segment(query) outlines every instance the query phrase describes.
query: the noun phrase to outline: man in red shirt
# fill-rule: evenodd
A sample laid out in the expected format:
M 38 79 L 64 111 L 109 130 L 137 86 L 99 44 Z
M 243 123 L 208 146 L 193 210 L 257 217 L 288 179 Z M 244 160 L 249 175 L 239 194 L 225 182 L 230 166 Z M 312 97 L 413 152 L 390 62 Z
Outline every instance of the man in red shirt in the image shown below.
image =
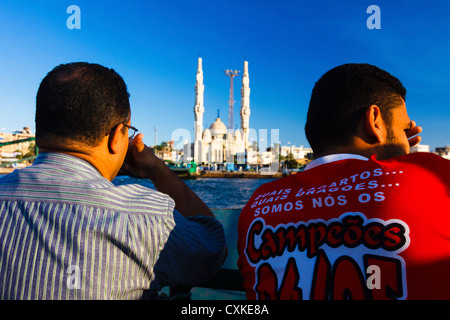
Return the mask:
M 265 184 L 256 190 L 240 215 L 238 227 L 238 266 L 243 276 L 247 299 L 450 299 L 450 161 L 430 153 L 409 153 L 411 147 L 419 142 L 421 129 L 408 116 L 405 104 L 406 90 L 398 79 L 377 67 L 366 64 L 346 64 L 327 71 L 316 84 L 312 92 L 305 131 L 316 158 L 300 173 Z

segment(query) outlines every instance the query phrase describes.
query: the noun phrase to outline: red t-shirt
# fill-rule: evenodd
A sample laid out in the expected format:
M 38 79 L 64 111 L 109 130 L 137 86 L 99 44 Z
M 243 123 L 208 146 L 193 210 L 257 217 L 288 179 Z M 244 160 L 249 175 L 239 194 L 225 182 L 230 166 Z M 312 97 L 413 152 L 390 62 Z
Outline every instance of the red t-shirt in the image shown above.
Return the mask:
M 436 155 L 425 153 L 415 153 L 386 160 L 379 161 L 373 156 L 368 160 L 347 159 L 321 165 L 297 174 L 265 184 L 256 190 L 240 215 L 238 227 L 238 266 L 244 278 L 244 285 L 249 299 L 450 299 L 450 161 Z

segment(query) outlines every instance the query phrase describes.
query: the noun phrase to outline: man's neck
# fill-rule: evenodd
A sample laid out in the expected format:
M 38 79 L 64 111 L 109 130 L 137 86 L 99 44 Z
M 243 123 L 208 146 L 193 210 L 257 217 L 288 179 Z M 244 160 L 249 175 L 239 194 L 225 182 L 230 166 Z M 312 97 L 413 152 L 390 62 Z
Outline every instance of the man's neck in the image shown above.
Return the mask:
M 95 168 L 96 168 L 103 177 L 111 181 L 115 177 L 115 173 L 111 172 L 111 164 L 108 164 L 109 155 L 104 155 L 101 147 L 88 147 L 84 145 L 78 144 L 66 144 L 63 146 L 40 146 L 39 149 L 41 153 L 48 152 L 53 152 L 64 153 L 84 160 L 91 164 Z
M 321 165 L 337 161 L 349 159 L 365 160 L 366 162 L 369 158 L 356 154 L 342 153 L 338 153 L 336 154 L 330 154 L 322 157 L 316 158 L 311 162 L 306 165 L 305 170 L 308 170 L 318 166 Z
M 324 157 L 329 155 L 342 154 L 349 154 L 358 155 L 366 158 L 370 158 L 373 154 L 377 154 L 379 150 L 379 146 L 372 144 L 368 143 L 365 139 L 355 136 L 349 144 L 341 146 L 334 146 L 328 149 L 326 149 L 320 153 L 314 153 L 314 158 L 316 159 Z

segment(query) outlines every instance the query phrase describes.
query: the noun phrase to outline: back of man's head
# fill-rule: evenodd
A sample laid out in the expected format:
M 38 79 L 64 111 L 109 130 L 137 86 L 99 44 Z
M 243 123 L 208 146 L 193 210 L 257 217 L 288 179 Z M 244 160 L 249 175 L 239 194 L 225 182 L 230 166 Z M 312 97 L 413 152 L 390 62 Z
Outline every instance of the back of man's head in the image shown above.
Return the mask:
M 66 141 L 78 142 L 91 146 L 97 146 L 104 137 L 108 135 L 113 127 L 119 123 L 128 122 L 130 114 L 129 96 L 125 82 L 113 69 L 109 69 L 97 64 L 79 62 L 60 65 L 50 71 L 40 84 L 36 99 L 36 138 L 38 146 L 49 144 L 60 144 Z
M 315 155 L 323 155 L 336 146 L 347 146 L 356 132 L 360 121 L 366 110 L 372 105 L 376 105 L 380 108 L 383 120 L 388 124 L 390 123 L 390 109 L 401 104 L 401 99 L 405 100 L 406 90 L 398 79 L 387 72 L 368 64 L 345 64 L 332 69 L 323 75 L 315 85 L 311 96 L 305 129 L 306 136 Z

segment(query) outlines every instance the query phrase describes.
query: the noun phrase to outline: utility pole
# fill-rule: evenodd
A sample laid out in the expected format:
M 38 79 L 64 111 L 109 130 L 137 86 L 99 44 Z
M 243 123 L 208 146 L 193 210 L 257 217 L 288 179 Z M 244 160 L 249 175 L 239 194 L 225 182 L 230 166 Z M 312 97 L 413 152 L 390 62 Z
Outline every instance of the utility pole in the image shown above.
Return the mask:
M 239 75 L 239 71 L 237 70 L 232 70 L 226 69 L 228 70 L 224 70 L 225 75 L 230 77 L 230 91 L 229 110 L 229 114 L 228 129 L 230 130 L 234 130 L 234 94 L 233 81 L 234 77 Z
M 157 144 L 157 135 L 158 127 L 154 127 L 154 148 Z

